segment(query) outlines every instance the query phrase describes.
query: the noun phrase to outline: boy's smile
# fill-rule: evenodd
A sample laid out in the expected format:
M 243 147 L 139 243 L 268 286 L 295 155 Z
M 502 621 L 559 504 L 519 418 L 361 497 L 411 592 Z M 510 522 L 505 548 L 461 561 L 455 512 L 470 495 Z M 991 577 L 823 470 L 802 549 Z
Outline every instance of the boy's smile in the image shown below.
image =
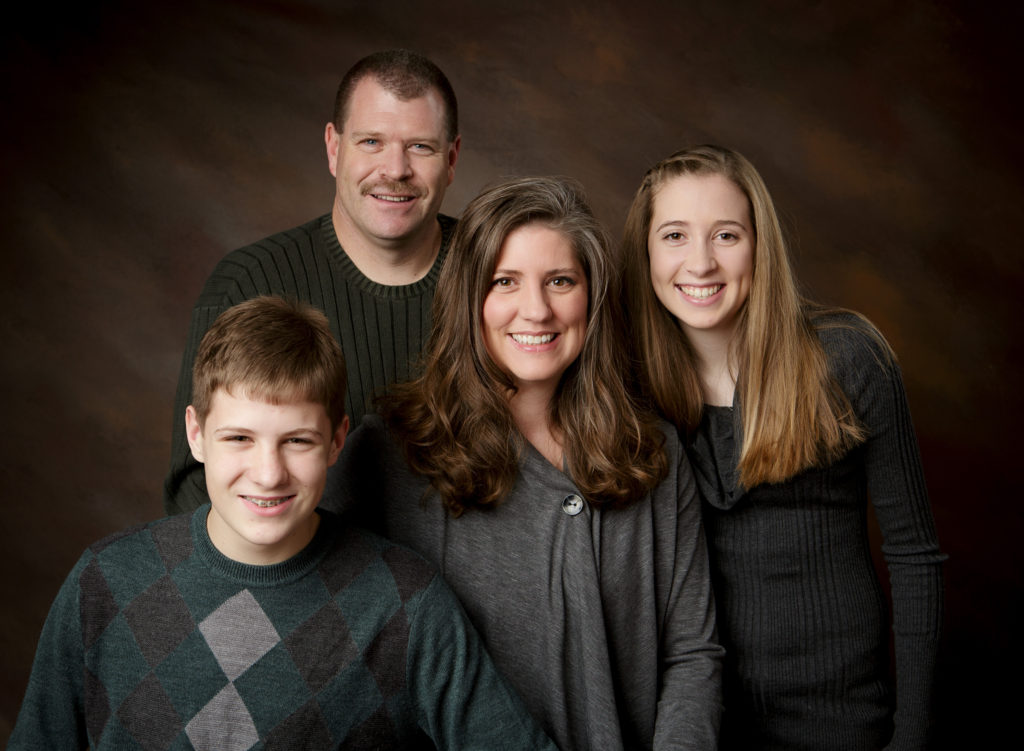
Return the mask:
M 233 394 L 221 388 L 215 392 L 204 425 L 200 426 L 194 409 L 190 406 L 186 413 L 186 431 L 194 457 L 205 465 L 206 483 L 212 506 L 207 522 L 211 542 L 227 557 L 244 563 L 264 565 L 284 561 L 301 551 L 312 539 L 320 520 L 315 511 L 322 495 L 328 467 L 338 458 L 347 430 L 347 418 L 333 433 L 324 407 L 318 403 L 286 401 L 276 404 L 249 398 L 241 387 Z

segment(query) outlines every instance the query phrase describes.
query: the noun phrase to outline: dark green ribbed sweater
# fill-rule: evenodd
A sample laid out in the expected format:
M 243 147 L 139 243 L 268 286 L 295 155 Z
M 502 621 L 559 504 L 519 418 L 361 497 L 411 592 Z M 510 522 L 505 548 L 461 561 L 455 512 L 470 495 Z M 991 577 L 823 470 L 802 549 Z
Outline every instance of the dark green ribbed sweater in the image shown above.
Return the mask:
M 443 580 L 417 555 L 323 512 L 315 539 L 301 553 L 278 565 L 254 566 L 231 561 L 216 550 L 206 532 L 207 506 L 189 515 L 181 515 L 116 534 L 91 546 L 80 559 L 57 596 L 41 636 L 28 689 L 8 747 L 13 751 L 76 748 L 117 749 L 346 749 L 351 748 L 554 749 L 497 671 Z
M 296 228 L 272 236 L 228 254 L 213 270 L 193 310 L 174 403 L 170 469 L 164 487 L 164 507 L 168 514 L 191 510 L 206 502 L 205 480 L 201 465 L 191 456 L 185 433 L 184 414 L 192 395 L 191 370 L 201 339 L 218 315 L 233 305 L 263 294 L 275 294 L 308 302 L 324 312 L 346 358 L 348 380 L 347 411 L 352 426 L 358 425 L 374 399 L 393 383 L 408 379 L 430 331 L 432 301 L 441 267 L 456 221 L 444 215 L 437 217 L 442 229 L 441 252 L 426 276 L 410 285 L 392 286 L 377 284 L 363 275 L 340 246 L 329 213 Z
M 890 361 L 862 319 L 845 313 L 819 333 L 834 375 L 869 433 L 868 441 L 831 466 L 808 471 L 780 484 L 758 486 L 749 491 L 737 486 L 736 462 L 743 435 L 739 408 L 709 407 L 690 453 L 702 497 L 721 643 L 726 648 L 722 749 L 808 751 L 864 751 L 885 747 L 909 751 L 925 749 L 930 719 L 930 701 L 942 613 L 941 560 L 915 438 L 898 365 Z M 872 563 L 867 530 L 867 505 L 870 500 L 879 523 L 895 608 L 891 618 Z M 889 676 L 889 624 L 895 637 L 895 688 Z

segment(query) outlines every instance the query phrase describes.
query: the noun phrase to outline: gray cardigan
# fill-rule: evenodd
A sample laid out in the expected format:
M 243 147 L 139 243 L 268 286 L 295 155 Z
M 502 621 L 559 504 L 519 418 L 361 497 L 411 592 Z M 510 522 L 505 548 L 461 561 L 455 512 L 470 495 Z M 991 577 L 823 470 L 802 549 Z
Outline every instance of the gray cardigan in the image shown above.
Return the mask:
M 457 519 L 447 514 L 436 494 L 423 498 L 429 484 L 411 472 L 378 417 L 369 415 L 350 437 L 335 477 L 343 480 L 328 490 L 326 504 L 338 508 L 350 496 L 375 505 L 361 509 L 385 535 L 414 549 L 439 568 L 482 635 L 496 663 L 561 749 L 715 749 L 720 711 L 720 666 L 722 651 L 714 640 L 714 609 L 694 478 L 675 431 L 664 425 L 671 471 L 651 495 L 622 510 L 601 510 L 581 501 L 575 483 L 527 444 L 513 491 L 496 509 L 468 511 Z

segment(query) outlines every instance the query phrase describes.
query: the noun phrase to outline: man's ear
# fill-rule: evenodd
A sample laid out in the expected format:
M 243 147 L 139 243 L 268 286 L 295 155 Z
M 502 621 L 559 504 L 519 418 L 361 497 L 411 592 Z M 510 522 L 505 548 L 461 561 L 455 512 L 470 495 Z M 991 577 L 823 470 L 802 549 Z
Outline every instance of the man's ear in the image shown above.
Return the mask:
M 203 463 L 204 459 L 202 428 L 199 422 L 195 408 L 190 404 L 185 411 L 186 434 L 191 450 L 192 455 L 198 462 Z
M 334 465 L 344 445 L 348 431 L 349 423 L 349 417 L 346 415 L 341 422 L 335 431 L 332 437 L 328 457 L 328 466 Z
M 337 161 L 340 137 L 341 134 L 337 132 L 333 123 L 329 122 L 325 128 L 325 144 L 328 161 L 329 171 L 333 176 L 337 177 Z
M 455 174 L 455 170 L 461 144 L 461 135 L 457 135 L 453 143 L 449 145 L 448 158 L 448 185 L 452 184 Z

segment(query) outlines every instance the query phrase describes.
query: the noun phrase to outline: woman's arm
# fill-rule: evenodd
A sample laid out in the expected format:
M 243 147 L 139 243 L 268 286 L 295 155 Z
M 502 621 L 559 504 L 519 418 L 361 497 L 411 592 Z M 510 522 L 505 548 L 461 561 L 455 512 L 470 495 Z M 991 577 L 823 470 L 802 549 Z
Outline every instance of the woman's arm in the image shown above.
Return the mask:
M 707 550 L 700 517 L 700 503 L 691 469 L 684 453 L 673 435 L 669 442 L 669 458 L 675 464 L 669 478 L 654 493 L 670 492 L 673 496 L 674 526 L 669 519 L 655 519 L 660 522 L 656 531 L 659 550 L 658 565 L 669 578 L 661 631 L 662 674 L 655 730 L 654 749 L 716 749 L 721 711 L 721 664 L 724 651 L 716 642 L 714 604 L 711 587 Z

